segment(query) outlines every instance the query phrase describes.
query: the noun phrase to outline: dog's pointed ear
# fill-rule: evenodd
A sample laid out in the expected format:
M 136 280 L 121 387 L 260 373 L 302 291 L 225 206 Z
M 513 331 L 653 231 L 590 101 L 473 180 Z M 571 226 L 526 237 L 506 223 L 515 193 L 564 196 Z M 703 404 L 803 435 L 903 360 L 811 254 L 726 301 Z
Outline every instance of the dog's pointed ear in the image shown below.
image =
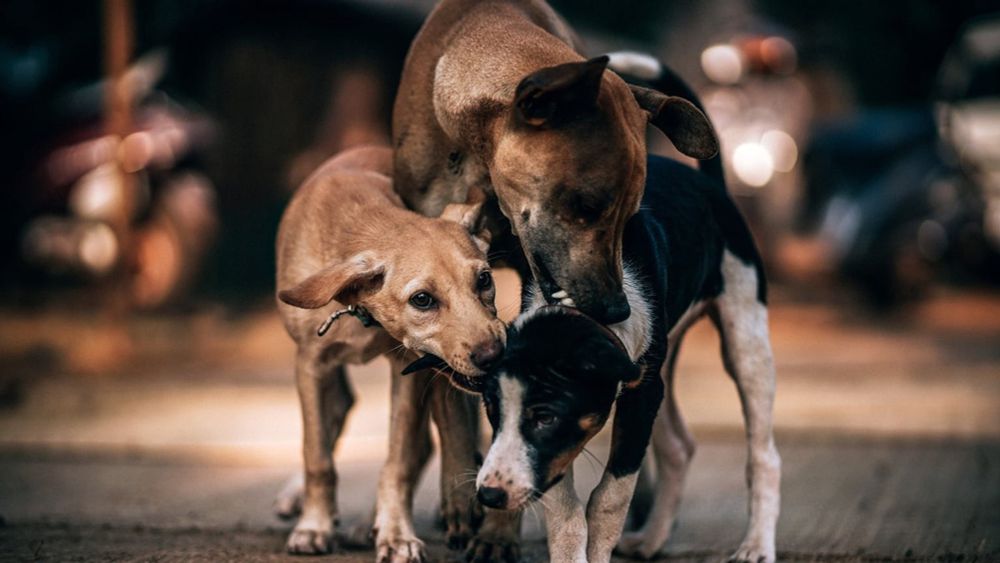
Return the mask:
M 487 225 L 486 215 L 483 209 L 483 201 L 471 204 L 459 204 L 455 203 L 447 205 L 442 213 L 441 218 L 458 223 L 468 231 L 473 241 L 482 252 L 488 252 L 491 236 L 491 232 Z
M 342 304 L 355 304 L 367 293 L 379 290 L 384 279 L 384 265 L 378 262 L 368 253 L 358 255 L 343 263 L 330 266 L 312 275 L 294 287 L 279 291 L 278 296 L 281 301 L 298 308 L 313 309 L 321 307 L 335 299 Z
M 714 157 L 719 151 L 719 143 L 713 127 L 707 116 L 688 100 L 675 96 L 669 96 L 655 90 L 633 85 L 629 85 L 631 90 L 640 107 L 648 113 L 650 122 L 664 133 L 681 153 L 697 159 L 704 160 Z
M 609 59 L 606 55 L 581 62 L 567 63 L 541 69 L 530 74 L 523 79 L 516 88 L 514 101 L 516 116 L 520 122 L 536 127 L 547 127 L 566 122 L 595 108 L 603 73 L 607 66 Z

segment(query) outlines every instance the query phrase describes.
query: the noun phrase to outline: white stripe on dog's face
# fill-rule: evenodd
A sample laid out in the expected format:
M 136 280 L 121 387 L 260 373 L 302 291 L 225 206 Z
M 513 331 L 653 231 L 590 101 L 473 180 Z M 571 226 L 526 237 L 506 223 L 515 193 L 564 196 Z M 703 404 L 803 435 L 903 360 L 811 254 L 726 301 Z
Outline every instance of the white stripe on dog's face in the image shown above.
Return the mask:
M 521 431 L 524 389 L 521 382 L 512 377 L 501 375 L 499 379 L 499 392 L 500 424 L 486 458 L 478 474 L 476 484 L 477 488 L 486 487 L 503 489 L 507 494 L 507 509 L 516 508 L 529 501 L 534 494 L 534 477 L 528 448 Z

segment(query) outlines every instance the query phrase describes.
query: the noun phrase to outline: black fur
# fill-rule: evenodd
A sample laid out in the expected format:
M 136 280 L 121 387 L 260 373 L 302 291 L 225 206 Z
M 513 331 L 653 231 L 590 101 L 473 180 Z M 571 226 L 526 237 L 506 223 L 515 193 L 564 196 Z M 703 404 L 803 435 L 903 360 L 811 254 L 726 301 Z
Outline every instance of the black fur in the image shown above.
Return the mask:
M 557 306 L 549 306 L 522 327 L 514 326 L 509 332 L 509 342 L 502 361 L 502 372 L 520 381 L 523 386 L 521 433 L 532 465 L 536 491 L 543 492 L 558 481 L 561 475 L 550 476 L 549 468 L 554 459 L 588 439 L 587 427 L 593 423 L 597 429 L 604 424 L 612 405 L 619 382 L 638 379 L 639 371 L 612 333 L 583 314 Z M 483 392 L 488 419 L 495 430 L 501 425 L 503 404 L 500 394 L 499 377 L 487 377 Z M 582 426 L 581 420 L 596 416 Z M 546 347 L 536 346 L 539 342 L 548 343 Z
M 761 260 L 749 230 L 735 205 L 722 185 L 706 174 L 667 158 L 651 155 L 647 162 L 647 184 L 640 210 L 627 224 L 623 244 L 624 259 L 640 280 L 653 315 L 650 347 L 638 361 L 645 375 L 640 385 L 623 391 L 617 402 L 613 449 L 608 468 L 616 477 L 638 471 L 649 441 L 652 424 L 663 398 L 663 382 L 659 375 L 666 358 L 667 335 L 691 304 L 718 296 L 724 289 L 721 265 L 724 250 L 728 250 L 744 262 L 754 266 L 759 276 L 758 300 L 766 302 L 766 288 Z
M 534 451 L 536 481 L 549 474 L 548 461 L 578 447 L 589 437 L 579 430 L 576 420 L 587 410 L 604 424 L 613 399 L 617 405 L 608 470 L 617 478 L 638 471 L 650 440 L 653 423 L 664 398 L 664 384 L 659 372 L 667 359 L 667 335 L 692 304 L 719 296 L 725 289 L 721 265 L 726 250 L 757 271 L 759 301 L 766 304 L 767 290 L 762 261 L 747 225 L 725 188 L 721 159 L 717 156 L 700 163 L 699 171 L 667 158 L 650 155 L 647 161 L 647 180 L 640 210 L 626 225 L 623 244 L 624 262 L 638 279 L 652 315 L 650 347 L 636 362 L 642 377 L 628 384 L 614 397 L 617 381 L 629 378 L 580 369 L 580 364 L 609 367 L 615 363 L 600 360 L 616 339 L 594 321 L 577 312 L 553 310 L 529 318 L 508 333 L 507 351 L 497 369 L 487 377 L 484 395 L 494 429 L 498 428 L 499 374 L 517 377 L 525 387 L 524 406 L 545 404 L 564 414 L 546 440 L 531 433 L 530 421 L 522 429 L 526 441 Z M 704 109 L 685 83 L 666 69 L 651 85 L 665 93 L 685 97 Z M 593 333 L 586 345 L 578 345 L 578 331 Z M 522 303 L 526 308 L 531 297 L 525 294 Z M 603 345 L 595 344 L 602 338 L 608 341 Z
M 664 393 L 664 384 L 659 374 L 667 356 L 667 335 L 691 304 L 718 296 L 725 289 L 721 266 L 725 249 L 756 269 L 759 277 L 758 299 L 766 299 L 762 264 L 747 226 L 722 185 L 704 173 L 663 157 L 649 156 L 647 184 L 640 211 L 628 221 L 624 237 L 624 260 L 641 284 L 652 316 L 650 346 L 637 363 L 642 375 L 638 381 L 613 333 L 577 311 L 551 306 L 508 331 L 507 349 L 496 371 L 485 379 L 484 397 L 492 426 L 497 429 L 501 399 L 498 381 L 499 374 L 515 377 L 525 386 L 524 407 L 526 413 L 548 412 L 556 415 L 553 425 L 541 431 L 527 414 L 521 430 L 535 467 L 536 485 L 540 491 L 551 485 L 548 463 L 589 437 L 579 428 L 579 418 L 590 414 L 604 424 L 614 400 L 617 405 L 609 470 L 615 477 L 635 473 L 641 464 Z M 619 380 L 628 383 L 615 398 Z

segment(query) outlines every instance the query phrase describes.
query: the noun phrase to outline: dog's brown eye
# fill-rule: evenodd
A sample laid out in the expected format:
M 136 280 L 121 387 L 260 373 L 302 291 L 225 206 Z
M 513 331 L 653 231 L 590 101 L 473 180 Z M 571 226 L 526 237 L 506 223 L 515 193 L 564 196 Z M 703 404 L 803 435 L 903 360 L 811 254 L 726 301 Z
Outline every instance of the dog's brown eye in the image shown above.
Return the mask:
M 426 292 L 418 292 L 411 296 L 408 302 L 417 309 L 426 310 L 434 306 L 436 302 L 432 295 Z
M 534 414 L 533 419 L 534 424 L 539 428 L 542 428 L 550 426 L 555 423 L 556 418 L 553 414 L 546 412 L 540 412 Z
M 493 279 L 491 273 L 488 271 L 483 271 L 478 275 L 477 282 L 477 286 L 478 290 L 482 291 L 490 289 L 493 285 Z

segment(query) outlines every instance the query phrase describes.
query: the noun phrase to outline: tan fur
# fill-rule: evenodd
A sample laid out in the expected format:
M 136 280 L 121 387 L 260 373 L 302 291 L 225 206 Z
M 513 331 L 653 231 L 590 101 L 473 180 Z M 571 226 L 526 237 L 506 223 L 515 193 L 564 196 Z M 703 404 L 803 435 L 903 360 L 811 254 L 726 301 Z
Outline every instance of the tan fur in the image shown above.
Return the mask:
M 335 288 L 318 286 L 309 290 L 320 291 L 318 301 L 330 301 L 314 309 L 298 308 L 279 300 L 279 309 L 289 332 L 299 345 L 316 340 L 343 362 L 364 362 L 385 351 L 390 339 L 402 342 L 408 349 L 435 354 L 461 373 L 476 376 L 482 372 L 468 360 L 474 346 L 491 339 L 504 340 L 504 326 L 495 316 L 494 291 L 478 294 L 474 287 L 479 272 L 488 268 L 485 257 L 465 228 L 457 222 L 420 216 L 403 208 L 393 191 L 388 175 L 388 149 L 367 148 L 351 151 L 326 163 L 304 184 L 289 205 L 278 232 L 278 293 L 290 292 L 326 268 L 355 263 L 360 270 L 374 265 L 384 270 L 379 288 L 366 288 L 343 302 L 331 301 Z M 324 337 L 317 337 L 315 331 L 329 314 L 349 304 L 362 304 L 383 326 L 384 330 L 368 330 L 355 320 L 345 316 L 336 322 Z M 429 292 L 441 302 L 437 311 L 423 312 L 407 305 L 412 294 L 420 290 Z
M 494 289 L 477 290 L 477 278 L 487 267 L 485 254 L 468 230 L 474 227 L 476 209 L 465 207 L 448 212 L 459 221 L 427 218 L 406 210 L 392 189 L 390 149 L 369 147 L 349 151 L 327 162 L 307 180 L 291 201 L 281 222 L 277 243 L 278 308 L 286 328 L 297 345 L 296 380 L 302 407 L 304 435 L 305 487 L 300 520 L 288 540 L 288 550 L 294 553 L 323 553 L 333 549 L 333 522 L 336 512 L 336 478 L 331 454 L 354 398 L 343 366 L 363 362 L 402 346 L 407 349 L 389 354 L 393 368 L 392 422 L 390 430 L 390 458 L 380 484 L 377 516 L 379 551 L 419 560 L 421 543 L 412 534 L 410 497 L 412 488 L 429 452 L 428 416 L 432 410 L 442 436 L 445 474 L 473 469 L 474 443 L 468 436 L 469 425 L 449 422 L 456 417 L 454 404 L 469 400 L 460 394 L 436 390 L 429 406 L 420 401 L 430 374 L 400 377 L 398 372 L 420 352 L 435 354 L 466 375 L 475 377 L 483 372 L 469 359 L 476 346 L 505 341 L 504 325 L 496 316 Z M 316 330 L 331 313 L 348 305 L 361 305 L 383 326 L 366 328 L 352 316 L 341 316 L 323 337 Z M 439 301 L 434 310 L 422 311 L 408 304 L 411 295 L 424 290 Z M 461 503 L 449 489 L 445 508 Z M 464 490 L 465 507 L 473 494 Z M 453 427 L 460 427 L 456 438 L 451 436 Z
M 519 84 L 529 75 L 558 65 L 584 62 L 568 25 L 542 0 L 444 0 L 436 7 L 414 41 L 407 58 L 393 112 L 394 169 L 397 191 L 410 208 L 435 217 L 450 203 L 467 201 L 471 190 L 494 196 L 518 237 L 535 276 L 544 268 L 580 308 L 593 315 L 609 301 L 623 302 L 621 246 L 625 221 L 637 211 L 645 183 L 646 123 L 671 123 L 671 139 L 703 142 L 705 155 L 715 144 L 714 134 L 704 116 L 686 101 L 643 89 L 638 95 L 618 76 L 599 67 L 595 103 L 564 125 L 546 127 L 544 118 L 524 119 L 514 98 Z M 580 220 L 575 210 L 581 198 L 599 210 L 591 220 Z M 656 120 L 657 114 L 664 110 L 677 119 Z

